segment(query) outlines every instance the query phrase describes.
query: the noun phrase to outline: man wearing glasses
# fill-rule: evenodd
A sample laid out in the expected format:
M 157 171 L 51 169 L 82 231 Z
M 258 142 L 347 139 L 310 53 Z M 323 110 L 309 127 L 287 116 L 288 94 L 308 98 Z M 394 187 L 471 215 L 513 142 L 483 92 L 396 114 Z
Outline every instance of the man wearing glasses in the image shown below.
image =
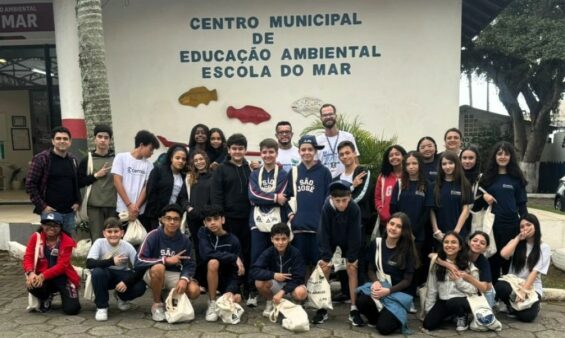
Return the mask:
M 325 130 L 323 134 L 317 136 L 317 144 L 324 147 L 322 150 L 318 151 L 318 158 L 324 166 L 325 166 L 330 170 L 333 179 L 344 172 L 345 168 L 339 159 L 338 148 L 339 144 L 344 141 L 351 141 L 354 145 L 358 156 L 360 155 L 354 137 L 351 133 L 344 131 L 340 131 L 337 127 L 336 123 L 337 119 L 336 109 L 333 104 L 323 104 L 320 109 L 320 118 Z
M 293 135 L 291 123 L 287 121 L 279 121 L 276 126 L 276 131 L 275 135 L 277 139 L 278 143 L 278 150 L 277 163 L 282 165 L 284 170 L 287 172 L 290 172 L 291 168 L 299 164 L 301 160 L 298 152 L 298 148 L 292 144 L 292 137 Z

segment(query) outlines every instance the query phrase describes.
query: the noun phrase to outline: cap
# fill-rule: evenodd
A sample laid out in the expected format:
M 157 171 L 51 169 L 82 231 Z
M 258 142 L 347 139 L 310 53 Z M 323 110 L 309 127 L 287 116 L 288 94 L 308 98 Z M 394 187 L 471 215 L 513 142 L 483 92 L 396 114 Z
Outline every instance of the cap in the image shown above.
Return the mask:
M 329 188 L 330 193 L 335 190 L 345 190 L 350 191 L 351 185 L 352 184 L 348 182 L 343 180 L 337 180 L 330 183 Z
M 324 145 L 318 145 L 317 141 L 315 136 L 311 135 L 305 135 L 301 137 L 299 141 L 299 146 L 303 145 L 304 144 L 311 144 L 316 150 L 320 150 L 324 148 Z
M 60 213 L 54 212 L 50 212 L 52 213 L 46 213 L 42 214 L 41 219 L 41 224 L 45 224 L 49 222 L 53 222 L 58 224 L 62 226 L 63 224 L 63 217 Z

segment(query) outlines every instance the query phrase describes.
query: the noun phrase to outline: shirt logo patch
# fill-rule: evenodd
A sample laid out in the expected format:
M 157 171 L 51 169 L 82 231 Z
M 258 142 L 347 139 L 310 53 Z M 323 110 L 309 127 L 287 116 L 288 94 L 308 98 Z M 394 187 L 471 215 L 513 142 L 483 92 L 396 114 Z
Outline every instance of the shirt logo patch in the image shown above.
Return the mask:
M 460 196 L 462 195 L 461 192 L 462 191 L 452 190 L 451 191 L 451 195 L 454 196 Z
M 514 190 L 514 187 L 511 185 L 507 184 L 503 184 L 502 187 L 504 189 L 509 189 Z

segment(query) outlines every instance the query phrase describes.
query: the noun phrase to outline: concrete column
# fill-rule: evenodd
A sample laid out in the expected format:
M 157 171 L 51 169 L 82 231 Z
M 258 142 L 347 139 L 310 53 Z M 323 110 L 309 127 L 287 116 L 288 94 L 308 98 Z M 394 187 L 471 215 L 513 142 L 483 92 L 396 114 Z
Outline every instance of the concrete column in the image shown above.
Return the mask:
M 71 151 L 76 155 L 80 155 L 86 148 L 86 130 L 82 105 L 82 91 L 81 74 L 79 64 L 79 52 L 78 31 L 75 5 L 77 1 L 61 0 L 53 0 L 56 48 L 58 68 L 59 84 L 62 124 L 71 131 L 73 142 Z

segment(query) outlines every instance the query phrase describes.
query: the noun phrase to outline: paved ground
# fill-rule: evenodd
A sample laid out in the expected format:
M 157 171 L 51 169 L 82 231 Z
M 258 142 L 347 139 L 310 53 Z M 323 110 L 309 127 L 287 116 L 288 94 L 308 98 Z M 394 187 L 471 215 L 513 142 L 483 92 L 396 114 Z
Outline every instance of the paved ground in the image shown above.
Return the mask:
M 256 309 L 246 309 L 242 323 L 235 325 L 226 325 L 219 323 L 209 323 L 204 320 L 206 305 L 205 298 L 201 297 L 193 303 L 196 313 L 196 320 L 190 323 L 172 325 L 165 323 L 156 323 L 151 320 L 149 308 L 151 303 L 148 292 L 141 298 L 135 301 L 135 307 L 127 312 L 120 312 L 112 302 L 108 322 L 95 322 L 94 317 L 95 305 L 88 301 L 82 301 L 82 312 L 77 316 L 64 316 L 58 309 L 60 305 L 59 300 L 55 299 L 54 310 L 46 314 L 26 313 L 27 297 L 23 284 L 24 280 L 20 262 L 8 256 L 7 252 L 0 250 L 0 337 L 71 337 L 75 338 L 96 336 L 107 337 L 228 337 L 274 337 L 294 335 L 279 325 L 271 323 L 265 318 L 261 317 L 262 305 Z M 469 337 L 529 337 L 548 338 L 562 336 L 565 331 L 565 303 L 543 303 L 541 314 L 534 323 L 525 324 L 510 320 L 501 314 L 498 318 L 504 323 L 504 330 L 499 333 L 482 333 L 467 331 L 461 335 Z M 312 326 L 309 332 L 300 334 L 301 337 L 333 337 L 362 338 L 379 336 L 374 328 L 353 328 L 346 320 L 348 305 L 336 305 L 335 310 L 330 313 L 330 321 L 322 325 Z M 432 336 L 443 337 L 460 336 L 455 331 L 453 325 L 447 325 L 444 329 L 432 332 Z M 422 337 L 427 336 L 419 331 L 421 323 L 412 316 L 408 327 L 416 332 L 410 337 Z

